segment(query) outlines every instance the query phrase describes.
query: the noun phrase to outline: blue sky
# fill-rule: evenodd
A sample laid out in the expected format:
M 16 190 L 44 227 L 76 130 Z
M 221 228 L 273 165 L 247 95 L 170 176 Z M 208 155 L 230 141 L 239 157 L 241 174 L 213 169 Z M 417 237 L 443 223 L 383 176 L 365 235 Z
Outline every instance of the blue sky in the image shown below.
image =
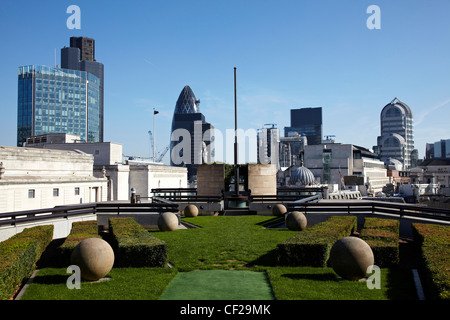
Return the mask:
M 184 86 L 189 85 L 201 101 L 200 109 L 208 121 L 223 133 L 234 128 L 234 97 L 233 68 L 237 66 L 238 128 L 255 130 L 267 123 L 276 123 L 281 132 L 289 124 L 290 108 L 323 107 L 323 134 L 336 136 L 336 142 L 351 143 L 371 149 L 380 133 L 379 116 L 382 108 L 396 96 L 413 109 L 415 128 L 415 146 L 423 158 L 426 143 L 450 138 L 450 0 L 408 1 L 351 0 L 331 1 L 242 0 L 126 1 L 20 1 L 2 0 L 0 6 L 0 37 L 2 45 L 0 52 L 0 145 L 14 146 L 16 142 L 17 118 L 17 66 L 34 64 L 54 66 L 55 48 L 59 65 L 61 47 L 68 46 L 70 36 L 87 36 L 96 39 L 96 59 L 105 65 L 105 141 L 122 143 L 124 155 L 150 156 L 149 130 L 153 130 L 153 107 L 160 111 L 156 119 L 156 147 L 159 151 L 169 144 L 171 121 L 177 98 Z M 68 5 L 77 4 L 81 10 L 81 30 L 69 30 L 66 25 Z M 365 22 L 370 16 L 366 11 L 369 5 L 378 5 L 381 11 L 381 30 L 368 30 Z M 218 153 L 219 160 L 233 160 L 229 149 Z M 249 152 L 248 161 L 256 161 L 256 149 Z

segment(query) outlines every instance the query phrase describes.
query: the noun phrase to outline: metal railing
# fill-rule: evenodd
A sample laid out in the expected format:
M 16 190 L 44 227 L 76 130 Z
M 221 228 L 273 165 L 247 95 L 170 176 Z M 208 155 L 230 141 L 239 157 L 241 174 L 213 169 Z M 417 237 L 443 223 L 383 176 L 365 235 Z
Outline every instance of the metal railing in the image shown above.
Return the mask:
M 277 194 L 279 195 L 251 195 L 248 201 L 255 202 L 294 202 L 300 200 L 306 199 L 311 197 L 310 195 L 283 195 Z M 316 195 L 312 197 L 314 197 L 321 198 L 321 195 Z
M 92 214 L 96 214 L 96 205 L 94 202 L 93 204 L 89 204 L 70 206 L 62 206 L 51 208 L 31 210 L 19 211 L 3 213 L 0 213 L 0 226 L 7 225 L 15 225 L 18 223 L 32 222 L 42 220 L 58 218 L 67 218 L 70 216 Z
M 59 218 L 66 218 L 79 215 L 85 215 L 101 213 L 117 213 L 115 214 L 134 212 L 140 213 L 159 212 L 178 212 L 178 204 L 174 203 L 137 203 L 115 202 L 103 202 L 99 203 L 95 203 L 69 206 L 60 206 L 52 208 L 41 209 L 0 213 L 0 226 L 9 225 L 15 225 L 19 223 L 33 222 L 43 220 Z
M 367 215 L 367 214 L 392 216 L 400 218 L 415 218 L 429 220 L 435 220 L 450 223 L 450 210 L 446 209 L 426 207 L 424 206 L 394 203 L 371 201 L 363 201 L 331 201 L 312 203 L 308 203 L 294 202 L 286 204 L 288 211 L 301 211 L 305 214 L 318 213 L 327 213 L 331 214 L 335 213 L 358 214 Z

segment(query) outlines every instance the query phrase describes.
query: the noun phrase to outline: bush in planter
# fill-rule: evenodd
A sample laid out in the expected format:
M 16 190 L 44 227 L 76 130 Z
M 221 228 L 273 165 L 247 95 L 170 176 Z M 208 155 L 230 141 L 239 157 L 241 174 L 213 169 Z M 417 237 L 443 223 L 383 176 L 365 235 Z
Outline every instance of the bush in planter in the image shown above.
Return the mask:
M 120 267 L 165 267 L 167 264 L 167 250 L 165 242 L 153 236 L 138 223 L 136 222 L 134 218 L 109 218 L 109 229 L 112 236 L 112 244 L 115 254 L 115 266 Z
M 399 221 L 394 219 L 370 218 L 365 218 L 364 226 L 360 233 L 360 237 L 369 244 L 373 252 L 376 265 L 380 267 L 388 267 L 396 265 L 399 263 Z
M 14 293 L 17 287 L 21 284 L 23 280 L 30 277 L 34 270 L 36 263 L 45 249 L 52 240 L 53 236 L 53 225 L 45 225 L 25 229 L 20 233 L 0 243 L 0 299 L 10 299 Z
M 278 263 L 281 265 L 300 266 L 327 267 L 329 253 L 333 244 L 341 238 L 351 235 L 356 229 L 357 220 L 355 216 L 332 216 L 327 220 L 311 227 L 298 233 L 289 239 L 278 244 L 277 249 Z
M 70 260 L 73 249 L 79 244 L 82 240 L 90 238 L 102 238 L 98 233 L 98 226 L 96 220 L 91 220 L 87 221 L 72 222 L 72 227 L 70 233 L 67 237 L 62 245 L 58 249 L 60 261 L 59 260 L 60 265 L 66 267 L 70 265 Z
M 432 290 L 433 299 L 434 298 L 450 300 L 450 268 L 448 262 L 450 259 L 450 226 L 431 224 L 427 224 L 413 223 L 412 226 L 414 239 L 418 244 L 422 259 L 422 263 L 426 273 L 427 282 Z

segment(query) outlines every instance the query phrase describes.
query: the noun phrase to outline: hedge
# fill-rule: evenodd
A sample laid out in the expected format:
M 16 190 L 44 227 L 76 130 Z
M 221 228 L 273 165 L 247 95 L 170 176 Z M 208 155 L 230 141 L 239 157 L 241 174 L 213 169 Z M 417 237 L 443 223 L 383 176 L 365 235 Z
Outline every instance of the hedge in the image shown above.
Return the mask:
M 167 250 L 166 243 L 150 234 L 144 227 L 137 223 L 135 218 L 109 218 L 109 229 L 112 236 L 111 242 L 115 255 L 115 261 L 114 266 L 119 267 L 165 267 L 167 264 Z
M 450 226 L 431 224 L 412 223 L 413 239 L 419 244 L 423 266 L 424 266 L 426 277 L 426 283 L 429 285 L 433 299 L 437 298 L 439 299 L 450 300 Z
M 367 242 L 374 254 L 375 265 L 382 267 L 388 267 L 396 265 L 399 263 L 399 221 L 394 219 L 372 218 L 365 218 L 364 226 L 360 234 L 360 238 Z
M 329 254 L 331 248 L 334 243 L 341 238 L 349 236 L 356 230 L 357 222 L 356 216 L 332 216 L 327 220 L 298 233 L 289 239 L 282 242 L 277 245 L 277 251 L 278 261 L 279 265 L 296 266 L 326 267 L 328 262 Z
M 58 248 L 60 261 L 59 262 L 61 266 L 69 266 L 71 254 L 74 248 L 83 240 L 89 238 L 102 238 L 98 233 L 98 226 L 96 220 L 85 221 L 73 222 L 71 230 L 69 234 L 62 245 Z
M 11 299 L 17 287 L 26 279 L 30 277 L 34 270 L 37 262 L 46 248 L 52 242 L 54 225 L 43 225 L 24 229 L 23 231 L 8 239 L 0 243 L 0 300 Z

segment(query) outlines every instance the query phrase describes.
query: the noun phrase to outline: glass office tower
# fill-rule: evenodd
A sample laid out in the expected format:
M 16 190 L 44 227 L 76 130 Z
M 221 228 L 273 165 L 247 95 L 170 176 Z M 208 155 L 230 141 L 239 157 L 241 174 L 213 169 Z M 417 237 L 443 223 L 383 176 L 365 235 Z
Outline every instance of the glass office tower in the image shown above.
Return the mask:
M 191 181 L 196 180 L 197 166 L 203 163 L 208 163 L 214 161 L 215 152 L 213 143 L 214 139 L 214 126 L 205 121 L 205 117 L 200 111 L 200 100 L 197 100 L 193 91 L 189 86 L 185 86 L 181 92 L 176 103 L 172 123 L 172 130 L 170 147 L 171 161 L 171 166 L 180 166 L 187 167 L 188 171 L 188 179 Z M 186 133 L 186 137 L 176 135 L 178 131 Z M 185 144 L 184 138 L 190 140 Z
M 18 110 L 17 133 L 17 146 L 22 146 L 27 137 L 50 133 L 66 133 L 78 135 L 86 142 L 99 142 L 99 79 L 88 72 L 32 65 L 18 67 Z
M 88 72 L 99 78 L 100 82 L 99 88 L 100 92 L 99 99 L 99 124 L 100 128 L 99 133 L 99 141 L 103 143 L 104 135 L 104 65 L 95 59 L 95 40 L 87 37 L 70 37 L 70 47 L 65 47 L 61 49 L 61 68 L 84 71 Z
M 296 134 L 305 135 L 307 139 L 309 145 L 317 145 L 322 143 L 322 107 L 309 107 L 307 108 L 295 109 L 291 109 L 290 119 L 291 123 L 291 127 L 285 127 L 285 137 L 295 136 Z

